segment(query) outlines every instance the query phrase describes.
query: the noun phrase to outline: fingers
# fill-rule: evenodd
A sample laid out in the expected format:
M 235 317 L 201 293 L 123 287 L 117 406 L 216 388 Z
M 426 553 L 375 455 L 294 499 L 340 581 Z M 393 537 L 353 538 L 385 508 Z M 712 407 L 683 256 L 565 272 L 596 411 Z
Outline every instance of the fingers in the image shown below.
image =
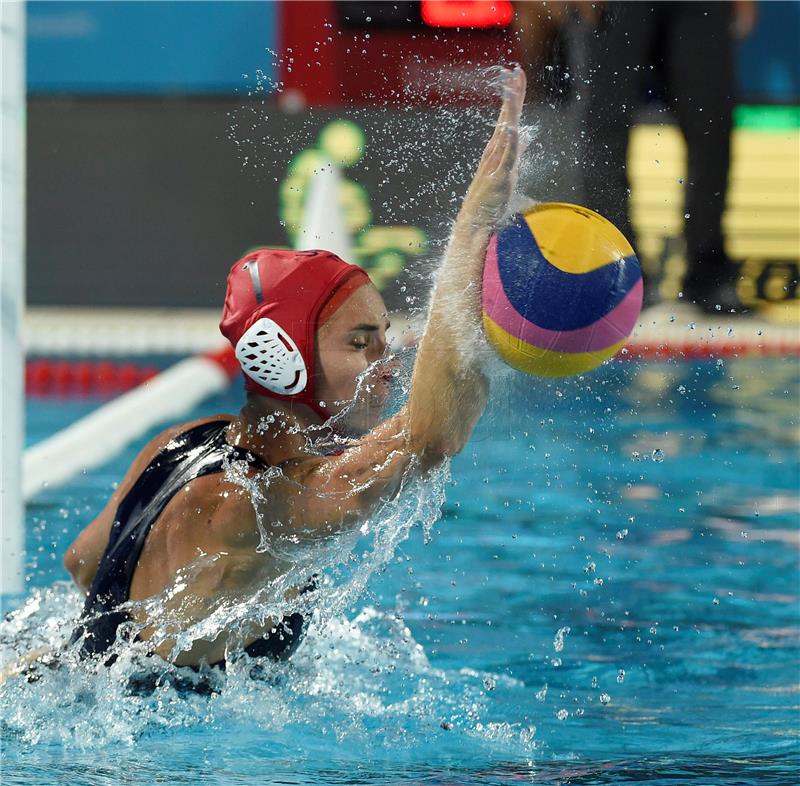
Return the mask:
M 503 157 L 509 139 L 507 135 L 508 131 L 518 132 L 524 100 L 526 87 L 526 78 L 523 70 L 519 67 L 503 72 L 503 102 L 494 131 L 483 153 L 482 162 L 495 170 L 498 161 Z
M 508 98 L 507 102 L 508 114 L 506 125 L 511 125 L 518 128 L 520 122 L 526 89 L 526 79 L 524 71 L 520 67 L 515 67 L 509 74 L 506 87 Z
M 503 102 L 496 128 L 501 129 L 505 127 L 519 125 L 524 100 L 526 85 L 526 80 L 524 72 L 521 68 L 517 67 L 503 73 Z

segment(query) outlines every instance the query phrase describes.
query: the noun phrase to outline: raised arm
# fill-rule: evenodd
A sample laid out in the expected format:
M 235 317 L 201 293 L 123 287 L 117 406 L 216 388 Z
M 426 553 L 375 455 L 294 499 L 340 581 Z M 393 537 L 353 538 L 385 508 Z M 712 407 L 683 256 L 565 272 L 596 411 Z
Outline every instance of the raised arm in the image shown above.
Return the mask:
M 486 403 L 488 384 L 481 366 L 481 287 L 484 259 L 490 235 L 505 216 L 517 180 L 519 123 L 525 92 L 525 74 L 518 68 L 504 73 L 502 108 L 493 134 L 485 150 L 456 221 L 444 260 L 437 272 L 427 320 L 414 367 L 409 401 L 398 414 L 380 424 L 341 455 L 290 462 L 284 468 L 283 477 L 273 480 L 263 516 L 293 528 L 332 533 L 358 524 L 379 502 L 395 495 L 410 463 L 423 472 L 463 449 Z
M 464 446 L 485 406 L 488 388 L 481 366 L 480 347 L 482 339 L 481 310 L 482 273 L 489 237 L 505 216 L 518 176 L 519 123 L 525 92 L 525 74 L 520 68 L 504 73 L 503 104 L 493 135 L 484 152 L 457 219 L 445 257 L 436 277 L 427 324 L 421 340 L 414 370 L 408 408 L 409 447 L 429 464 L 459 452 Z

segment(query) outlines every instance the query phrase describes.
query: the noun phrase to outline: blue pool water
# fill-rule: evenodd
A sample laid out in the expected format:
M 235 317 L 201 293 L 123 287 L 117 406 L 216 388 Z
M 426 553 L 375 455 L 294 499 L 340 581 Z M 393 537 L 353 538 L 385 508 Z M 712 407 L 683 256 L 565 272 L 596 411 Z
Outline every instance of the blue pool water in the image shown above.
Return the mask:
M 108 674 L 52 674 L 35 685 L 6 684 L 2 689 L 3 784 L 460 784 L 784 784 L 796 782 L 800 756 L 798 723 L 800 647 L 798 404 L 800 371 L 795 360 L 731 360 L 699 363 L 617 363 L 585 378 L 549 383 L 507 378 L 496 383 L 492 403 L 466 451 L 454 461 L 441 517 L 428 537 L 416 526 L 343 614 L 310 634 L 290 664 L 277 666 L 264 682 L 231 676 L 217 697 L 181 696 L 167 688 L 147 699 L 123 694 Z M 20 642 L 68 626 L 80 607 L 59 560 L 66 545 L 101 506 L 139 446 L 61 489 L 45 490 L 28 511 L 27 594 L 4 598 L 4 608 L 19 610 L 0 625 L 0 649 L 5 660 Z M 96 404 L 40 401 L 28 404 L 29 441 L 35 441 Z M 195 414 L 236 410 L 239 396 L 233 391 Z

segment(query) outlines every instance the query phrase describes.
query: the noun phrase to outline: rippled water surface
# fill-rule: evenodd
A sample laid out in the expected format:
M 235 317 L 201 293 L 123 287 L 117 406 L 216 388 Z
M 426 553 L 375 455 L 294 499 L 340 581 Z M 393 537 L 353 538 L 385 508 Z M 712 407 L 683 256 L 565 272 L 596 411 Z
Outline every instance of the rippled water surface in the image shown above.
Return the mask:
M 417 526 L 344 614 L 313 628 L 293 659 L 252 680 L 246 664 L 230 670 L 216 696 L 181 695 L 168 686 L 147 697 L 130 696 L 122 687 L 127 661 L 96 673 L 70 668 L 46 675 L 36 684 L 7 683 L 2 689 L 3 784 L 346 784 L 676 783 L 781 784 L 795 782 L 798 765 L 800 578 L 798 571 L 798 403 L 800 375 L 795 360 L 713 360 L 700 364 L 613 364 L 593 376 L 554 383 L 511 378 L 495 383 L 493 402 L 467 450 L 454 461 L 443 511 L 428 543 Z M 58 638 L 77 615 L 80 603 L 61 566 L 62 549 L 101 506 L 133 455 L 133 449 L 105 468 L 77 478 L 67 489 L 45 490 L 28 512 L 28 594 L 3 600 L 11 615 L 0 626 L 0 653 L 5 661 L 27 643 Z M 80 415 L 81 405 L 36 402 L 29 405 L 29 442 Z M 233 393 L 198 412 L 233 411 L 239 398 Z

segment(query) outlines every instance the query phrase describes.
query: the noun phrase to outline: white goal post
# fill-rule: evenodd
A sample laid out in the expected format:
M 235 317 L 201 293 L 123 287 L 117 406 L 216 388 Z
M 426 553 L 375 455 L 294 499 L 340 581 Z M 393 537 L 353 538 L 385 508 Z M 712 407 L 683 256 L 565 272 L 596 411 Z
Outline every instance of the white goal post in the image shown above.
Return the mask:
M 0 145 L 2 149 L 2 177 L 0 181 L 0 211 L 2 215 L 0 261 L 0 595 L 19 593 L 23 590 L 24 508 L 21 491 L 21 463 L 24 429 L 23 348 L 21 330 L 24 295 L 25 191 L 25 3 L 20 0 L 0 0 L 0 54 L 2 70 L 2 112 L 0 118 Z

